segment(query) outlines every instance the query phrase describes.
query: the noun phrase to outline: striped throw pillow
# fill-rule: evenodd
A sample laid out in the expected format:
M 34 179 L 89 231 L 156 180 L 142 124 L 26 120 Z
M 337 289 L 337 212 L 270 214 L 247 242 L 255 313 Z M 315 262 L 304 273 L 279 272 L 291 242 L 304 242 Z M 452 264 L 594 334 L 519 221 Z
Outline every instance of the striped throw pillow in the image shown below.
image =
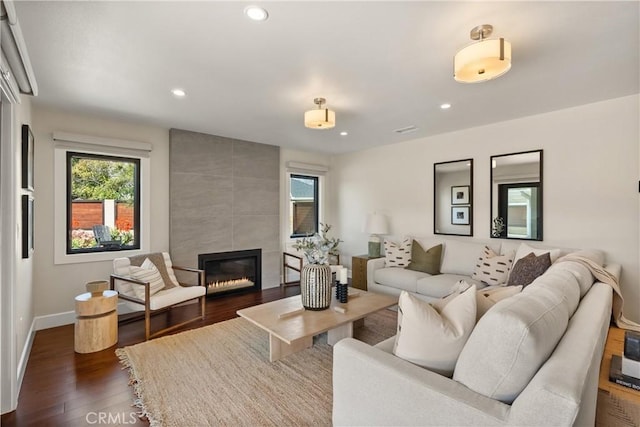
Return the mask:
M 488 285 L 504 285 L 506 284 L 509 271 L 513 262 L 514 253 L 510 253 L 506 255 L 497 255 L 492 249 L 485 245 L 482 256 L 478 259 L 472 279 L 479 281 Z
M 385 258 L 385 263 L 386 267 L 399 267 L 404 268 L 410 265 L 411 259 L 412 238 L 405 238 L 400 244 L 386 239 L 384 240 Z
M 153 295 L 164 288 L 164 282 L 160 273 L 154 264 L 147 258 L 140 267 L 134 266 L 130 266 L 130 276 L 133 278 L 141 281 L 150 283 L 150 295 Z M 137 298 L 144 300 L 145 298 L 145 286 L 133 284 L 132 287 Z

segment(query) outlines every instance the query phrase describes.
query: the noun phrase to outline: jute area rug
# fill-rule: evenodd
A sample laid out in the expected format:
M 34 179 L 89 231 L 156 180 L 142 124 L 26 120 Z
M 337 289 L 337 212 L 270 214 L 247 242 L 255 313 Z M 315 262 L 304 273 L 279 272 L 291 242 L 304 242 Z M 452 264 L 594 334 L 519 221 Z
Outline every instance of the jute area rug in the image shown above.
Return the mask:
M 223 322 L 115 350 L 122 364 L 128 369 L 137 399 L 134 403 L 153 426 L 178 426 L 182 427 L 222 425 L 279 426 L 331 425 L 332 403 L 332 347 L 326 343 L 326 333 L 316 337 L 312 348 L 293 354 L 273 363 L 269 362 L 268 334 L 241 317 Z M 388 309 L 366 317 L 364 327 L 354 329 L 354 337 L 373 345 L 395 334 L 397 313 Z

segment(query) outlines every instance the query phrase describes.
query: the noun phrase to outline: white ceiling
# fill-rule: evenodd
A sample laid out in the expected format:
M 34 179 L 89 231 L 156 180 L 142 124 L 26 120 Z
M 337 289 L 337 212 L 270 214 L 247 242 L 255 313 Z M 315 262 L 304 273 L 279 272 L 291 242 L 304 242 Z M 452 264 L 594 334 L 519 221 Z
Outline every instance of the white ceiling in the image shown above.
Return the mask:
M 75 111 L 313 151 L 342 153 L 511 119 L 640 92 L 639 5 L 638 1 L 566 2 L 397 2 L 333 1 L 259 2 L 271 15 L 266 22 L 250 22 L 242 12 L 248 2 L 199 1 L 128 2 L 94 1 L 19 1 L 15 5 L 40 91 L 34 103 Z M 494 36 L 504 37 L 513 44 L 513 69 L 494 81 L 471 85 L 456 83 L 452 77 L 452 59 L 455 52 L 469 43 L 470 28 L 485 23 L 494 25 Z M 337 126 L 330 130 L 311 130 L 303 127 L 303 111 L 314 108 L 313 97 L 327 97 L 327 106 L 336 112 Z M 178 86 L 187 91 L 185 99 L 176 99 L 169 91 Z M 401 136 L 393 130 L 413 125 L 419 130 Z M 438 108 L 444 101 L 454 105 L 449 111 Z

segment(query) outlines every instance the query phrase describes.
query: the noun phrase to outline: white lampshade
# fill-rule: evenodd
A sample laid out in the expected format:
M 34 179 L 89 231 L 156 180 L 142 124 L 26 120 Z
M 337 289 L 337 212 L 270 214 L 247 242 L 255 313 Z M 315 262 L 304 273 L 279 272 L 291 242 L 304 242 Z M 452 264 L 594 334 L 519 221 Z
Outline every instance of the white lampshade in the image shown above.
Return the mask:
M 475 83 L 490 80 L 505 74 L 511 67 L 511 44 L 502 38 L 498 39 L 485 39 L 471 44 L 459 51 L 454 58 L 454 79 L 459 82 L 468 83 Z
M 318 129 L 329 129 L 335 127 L 336 122 L 335 117 L 335 112 L 327 108 L 323 108 L 323 104 L 327 101 L 323 98 L 315 98 L 314 102 L 318 107 L 317 109 L 306 111 L 304 117 L 304 123 L 307 128 Z
M 305 126 L 308 128 L 321 129 L 327 129 L 335 127 L 335 112 L 326 108 L 322 109 L 318 109 L 312 110 L 305 112 L 304 119 Z
M 370 234 L 388 234 L 388 226 L 386 218 L 383 214 L 374 213 L 368 215 L 366 220 L 365 227 L 365 231 Z

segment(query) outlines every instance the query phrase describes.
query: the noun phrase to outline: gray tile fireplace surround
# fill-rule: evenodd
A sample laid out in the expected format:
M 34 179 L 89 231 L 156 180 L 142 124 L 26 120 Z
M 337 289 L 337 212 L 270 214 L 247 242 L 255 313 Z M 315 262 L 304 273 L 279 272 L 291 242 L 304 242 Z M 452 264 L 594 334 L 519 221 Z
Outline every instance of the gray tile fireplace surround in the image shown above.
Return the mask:
M 170 129 L 170 249 L 172 260 L 176 265 L 197 267 L 199 253 L 209 253 L 251 249 L 262 249 L 262 288 L 277 286 L 280 278 L 279 215 L 279 147 L 176 129 Z

